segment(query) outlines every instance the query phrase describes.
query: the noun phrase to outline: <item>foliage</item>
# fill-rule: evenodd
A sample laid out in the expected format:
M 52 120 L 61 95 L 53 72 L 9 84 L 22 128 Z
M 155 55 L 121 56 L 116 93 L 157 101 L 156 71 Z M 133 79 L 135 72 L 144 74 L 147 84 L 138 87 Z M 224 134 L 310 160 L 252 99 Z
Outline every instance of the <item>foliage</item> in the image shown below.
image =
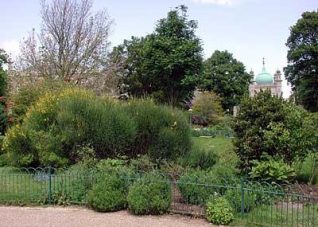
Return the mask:
M 177 183 L 181 193 L 183 197 L 188 203 L 196 205 L 203 205 L 207 202 L 209 198 L 215 194 L 224 194 L 225 190 L 225 185 L 223 188 L 223 184 L 231 182 L 233 175 L 228 178 L 224 178 L 216 168 L 211 170 L 189 170 L 188 172 L 181 176 Z
M 136 99 L 129 101 L 126 107 L 127 112 L 136 123 L 137 127 L 137 132 L 135 141 L 132 147 L 132 151 L 136 154 L 144 154 L 148 153 L 150 158 L 154 161 L 165 159 L 175 159 L 186 154 L 190 150 L 191 146 L 190 132 L 188 122 L 183 112 L 173 108 L 161 105 L 156 105 L 153 101 L 145 99 L 140 100 Z
M 220 97 L 213 92 L 204 91 L 195 96 L 192 105 L 193 115 L 199 116 L 210 125 L 214 125 L 219 122 L 223 114 L 223 110 L 221 106 L 221 101 Z
M 150 155 L 137 155 L 137 157 L 133 159 L 130 160 L 130 163 L 129 163 L 132 168 L 139 172 L 150 172 L 154 170 L 156 166 L 156 165 L 151 159 L 149 156 Z
M 241 212 L 242 200 L 242 194 L 241 187 L 240 185 L 236 185 L 236 187 L 231 188 L 227 190 L 224 197 L 228 200 L 231 206 L 235 212 Z M 255 192 L 253 191 L 245 190 L 244 197 L 244 201 L 243 199 L 244 205 L 244 212 L 250 212 L 256 205 L 256 201 L 257 197 Z
M 204 150 L 208 150 L 211 152 L 215 153 L 217 156 L 217 166 L 214 167 L 217 169 L 222 169 L 222 165 L 226 167 L 224 171 L 226 172 L 234 170 L 233 171 L 233 173 L 237 172 L 236 168 L 238 164 L 239 159 L 233 148 L 232 140 L 226 138 L 220 137 L 211 138 L 207 137 L 194 137 L 192 138 L 193 142 L 193 150 L 199 150 L 203 149 Z
M 205 148 L 193 147 L 191 151 L 186 155 L 182 158 L 182 164 L 191 168 L 197 168 L 205 170 L 206 169 L 212 168 L 212 166 L 216 164 L 218 160 L 218 157 L 215 152 L 211 149 Z
M 136 180 L 134 184 L 129 188 L 129 192 L 127 198 L 129 210 L 138 215 L 145 214 L 161 214 L 167 212 L 170 206 L 171 200 L 172 199 L 170 183 L 166 178 L 160 175 L 154 173 L 150 173 L 145 175 L 141 178 Z
M 213 53 L 211 57 L 207 59 L 204 63 L 204 76 L 203 80 L 199 86 L 204 90 L 213 91 L 221 97 L 221 101 L 223 109 L 231 112 L 233 111 L 233 107 L 239 104 L 241 99 L 244 95 L 248 93 L 248 87 L 252 76 L 245 71 L 245 66 L 241 62 L 234 58 L 232 54 L 226 51 L 218 51 L 218 50 Z
M 308 110 L 312 112 L 318 112 L 318 47 L 317 43 L 318 37 L 318 33 L 317 29 L 318 23 L 318 11 L 313 11 L 311 12 L 304 12 L 301 18 L 297 22 L 297 23 L 290 28 L 290 34 L 287 40 L 286 46 L 288 47 L 287 60 L 288 58 L 288 66 L 284 70 L 286 79 L 292 86 L 297 103 L 301 104 Z
M 5 132 L 8 126 L 8 116 L 6 108 L 7 106 L 6 102 L 6 98 L 5 96 L 7 92 L 7 88 L 8 82 L 7 73 L 3 68 L 3 64 L 8 63 L 9 58 L 5 51 L 1 49 L 0 50 L 0 135 L 4 135 Z
M 207 203 L 206 216 L 207 220 L 213 223 L 213 224 L 222 225 L 227 225 L 231 223 L 233 221 L 234 217 L 233 211 L 228 201 L 223 197 L 217 197 Z
M 113 52 L 116 57 L 125 60 L 121 70 L 118 72 L 121 76 L 123 85 L 122 90 L 137 97 L 152 96 L 155 100 L 175 106 L 179 105 L 185 99 L 192 96 L 201 72 L 202 58 L 202 50 L 199 39 L 195 36 L 195 30 L 198 24 L 192 20 L 188 20 L 187 9 L 185 6 L 180 6 L 168 12 L 167 18 L 160 19 L 153 33 L 142 38 L 138 38 L 132 37 L 130 41 L 125 40 L 123 44 L 115 48 Z
M 296 174 L 296 179 L 297 181 L 309 184 L 318 184 L 318 154 L 316 153 L 309 153 L 305 158 L 304 160 L 299 160 L 294 163 L 294 166 Z
M 287 183 L 295 177 L 295 170 L 289 165 L 282 160 L 277 160 L 270 158 L 271 159 L 260 161 L 254 161 L 254 164 L 250 173 L 251 178 L 255 180 L 260 180 L 265 181 L 271 183 Z
M 41 97 L 33 106 L 29 108 L 21 124 L 16 125 L 9 130 L 5 138 L 4 147 L 14 165 L 23 166 L 33 166 L 44 165 L 63 166 L 75 163 L 85 158 L 101 159 L 125 155 L 131 157 L 147 153 L 152 160 L 175 159 L 181 155 L 186 154 L 191 147 L 189 127 L 186 119 L 182 112 L 166 106 L 157 106 L 153 102 L 144 100 L 133 100 L 128 103 L 121 103 L 108 97 L 100 97 L 86 90 L 78 88 L 67 88 L 58 93 L 50 92 Z M 89 149 L 78 149 L 89 145 Z
M 10 95 L 9 99 L 12 104 L 10 109 L 11 115 L 13 119 L 13 123 L 18 124 L 16 123 L 21 123 L 27 110 L 42 96 L 46 94 L 44 93 L 51 92 L 60 92 L 70 86 L 65 84 L 66 83 L 55 81 L 50 80 L 47 80 L 43 81 L 37 82 L 33 84 L 29 84 L 20 88 L 19 91 Z
M 123 111 L 119 105 L 115 106 L 115 102 L 109 99 L 104 100 L 85 90 L 73 88 L 74 89 L 67 89 L 60 93 L 47 93 L 36 102 L 28 111 L 23 121 L 22 126 L 18 125 L 10 129 L 5 139 L 4 148 L 10 155 L 14 165 L 47 165 L 62 166 L 73 163 L 80 159 L 80 155 L 77 148 L 82 145 L 91 144 L 95 152 L 98 159 L 120 154 L 128 150 L 130 144 L 134 141 L 135 133 L 135 124 Z M 19 156 L 21 158 L 14 158 Z
M 127 203 L 126 198 L 127 189 L 125 186 L 124 179 L 115 174 L 109 174 L 105 173 L 105 174 L 98 176 L 102 179 L 98 179 L 97 183 L 94 184 L 91 191 L 88 194 L 88 204 L 95 210 L 102 212 L 117 211 L 125 208 Z
M 246 171 L 250 170 L 251 166 L 253 160 L 261 160 L 262 155 L 266 154 L 270 156 L 277 156 L 290 163 L 298 156 L 302 156 L 312 148 L 312 144 L 307 144 L 306 141 L 308 139 L 303 132 L 303 122 L 307 114 L 305 110 L 283 100 L 283 98 L 271 95 L 270 91 L 261 91 L 254 98 L 247 97 L 241 102 L 240 111 L 235 122 L 234 129 L 236 136 L 234 143 L 236 148 L 236 151 L 241 161 L 241 167 Z

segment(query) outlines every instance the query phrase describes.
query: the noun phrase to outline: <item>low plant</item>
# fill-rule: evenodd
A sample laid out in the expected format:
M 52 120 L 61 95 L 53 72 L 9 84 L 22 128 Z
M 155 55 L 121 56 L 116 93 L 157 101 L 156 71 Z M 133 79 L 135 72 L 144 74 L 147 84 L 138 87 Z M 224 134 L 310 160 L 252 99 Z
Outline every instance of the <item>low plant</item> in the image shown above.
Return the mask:
M 281 159 L 277 160 L 270 158 L 268 160 L 260 161 L 254 161 L 253 164 L 252 169 L 250 173 L 251 178 L 255 180 L 260 180 L 265 181 L 269 183 L 287 183 L 291 180 L 296 176 L 295 171 L 290 165 L 286 163 L 282 160 Z
M 294 167 L 296 172 L 296 180 L 300 182 L 311 184 L 317 184 L 318 182 L 318 154 L 316 153 L 310 153 L 303 159 L 305 160 L 299 160 L 294 163 Z
M 234 215 L 233 210 L 230 204 L 225 197 L 217 197 L 207 202 L 206 208 L 206 219 L 214 224 L 221 225 L 226 225 L 230 224 L 233 220 L 234 219 Z
M 224 184 L 221 179 L 210 171 L 198 170 L 191 170 L 181 176 L 177 183 L 178 186 L 183 197 L 188 203 L 196 205 L 205 205 L 210 196 L 215 194 L 215 193 L 219 194 L 223 193 L 225 189 Z
M 91 190 L 89 191 L 88 196 L 88 203 L 90 207 L 97 211 L 104 212 L 115 211 L 123 209 L 126 207 L 127 203 L 126 197 L 127 191 L 124 180 L 116 174 L 106 174 L 98 176 L 101 178 L 93 185 Z
M 197 146 L 193 146 L 192 150 L 181 159 L 182 164 L 189 167 L 193 168 L 197 168 L 205 170 L 211 168 L 216 164 L 218 160 L 218 156 L 217 155 L 213 150 L 212 148 L 202 148 Z
M 236 185 L 236 187 L 231 188 L 227 190 L 224 196 L 229 202 L 235 212 L 241 212 L 243 208 L 244 213 L 245 212 L 250 212 L 256 205 L 256 201 L 257 197 L 253 190 L 246 190 L 246 188 L 244 188 L 244 195 L 240 185 Z
M 128 207 L 131 212 L 138 215 L 147 214 L 161 214 L 167 212 L 170 206 L 171 200 L 172 199 L 170 182 L 163 176 L 159 175 L 155 173 L 149 173 L 138 179 L 130 186 L 129 191 L 127 198 L 128 203 Z

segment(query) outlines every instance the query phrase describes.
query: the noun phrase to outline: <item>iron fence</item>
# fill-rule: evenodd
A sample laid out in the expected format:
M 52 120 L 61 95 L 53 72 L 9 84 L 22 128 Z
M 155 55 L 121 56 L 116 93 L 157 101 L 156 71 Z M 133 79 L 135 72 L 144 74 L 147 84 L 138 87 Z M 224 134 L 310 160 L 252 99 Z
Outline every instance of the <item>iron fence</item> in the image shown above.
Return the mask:
M 172 200 L 170 208 L 170 212 L 200 216 L 205 216 L 205 205 L 208 199 L 212 196 L 222 196 L 226 197 L 232 206 L 235 214 L 235 220 L 231 225 L 242 226 L 318 226 L 318 196 L 295 193 L 281 186 L 247 181 L 243 179 L 237 180 L 231 180 L 227 179 L 218 184 L 203 184 L 196 181 L 180 181 L 177 176 L 176 178 L 167 177 L 167 184 L 171 184 Z M 48 168 L 25 169 L 5 168 L 0 168 L 0 204 L 57 204 L 61 205 L 76 204 L 87 205 L 87 194 L 94 182 L 98 181 L 99 175 L 94 170 L 90 171 L 80 171 L 60 169 Z M 127 179 L 132 182 L 137 179 Z

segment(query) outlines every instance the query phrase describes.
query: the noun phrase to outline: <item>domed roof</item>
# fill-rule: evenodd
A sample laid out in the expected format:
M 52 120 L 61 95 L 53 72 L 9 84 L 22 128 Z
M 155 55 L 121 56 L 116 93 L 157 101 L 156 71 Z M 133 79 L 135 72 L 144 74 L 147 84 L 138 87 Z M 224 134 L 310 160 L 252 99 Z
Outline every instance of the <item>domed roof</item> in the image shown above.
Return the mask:
M 257 75 L 255 79 L 255 82 L 258 84 L 269 84 L 273 83 L 273 76 L 269 73 L 267 72 L 265 68 L 265 63 L 263 58 L 263 65 L 262 72 Z

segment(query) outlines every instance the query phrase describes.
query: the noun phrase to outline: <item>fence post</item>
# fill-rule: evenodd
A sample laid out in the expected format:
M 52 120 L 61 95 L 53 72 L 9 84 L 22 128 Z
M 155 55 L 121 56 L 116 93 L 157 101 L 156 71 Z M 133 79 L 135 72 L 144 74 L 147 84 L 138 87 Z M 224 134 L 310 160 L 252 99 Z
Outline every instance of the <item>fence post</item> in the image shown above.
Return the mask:
M 243 218 L 245 206 L 244 201 L 245 194 L 244 196 L 245 193 L 244 192 L 244 179 L 245 178 L 241 177 L 241 217 Z
M 51 204 L 52 189 L 52 181 L 51 170 L 51 166 L 49 166 L 48 169 L 49 180 L 48 193 L 48 203 Z

